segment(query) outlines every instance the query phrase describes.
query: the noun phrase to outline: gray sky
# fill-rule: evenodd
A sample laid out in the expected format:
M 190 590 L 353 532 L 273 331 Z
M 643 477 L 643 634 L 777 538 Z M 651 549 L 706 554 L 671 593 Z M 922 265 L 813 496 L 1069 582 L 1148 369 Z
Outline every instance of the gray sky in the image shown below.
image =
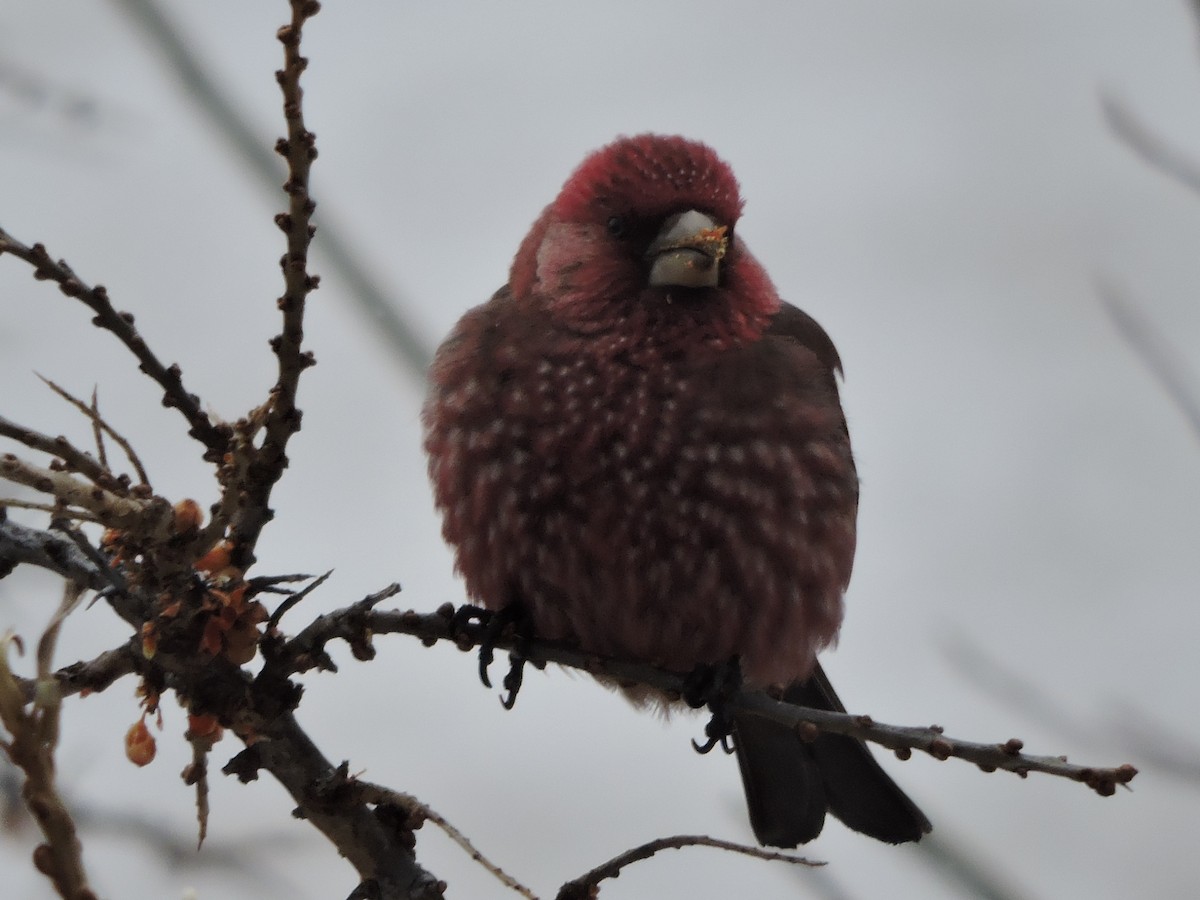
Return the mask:
M 317 213 L 352 241 L 430 346 L 501 283 L 523 232 L 585 153 L 622 132 L 673 131 L 710 142 L 738 172 L 748 207 L 739 229 L 784 295 L 823 322 L 846 362 L 845 401 L 863 482 L 859 553 L 841 643 L 825 664 L 848 706 L 887 722 L 944 725 L 949 735 L 981 741 L 1023 737 L 1029 751 L 1143 768 L 1133 792 L 1102 800 L 1077 784 L 981 773 L 960 762 L 884 760 L 948 840 L 1001 874 L 1020 896 L 1046 898 L 1190 897 L 1200 884 L 1198 787 L 1153 764 L 1148 750 L 1184 753 L 1199 744 L 1200 449 L 1186 422 L 1117 333 L 1092 288 L 1098 275 L 1118 282 L 1200 372 L 1200 201 L 1143 164 L 1106 132 L 1097 96 L 1113 92 L 1173 141 L 1200 154 L 1200 66 L 1186 4 L 1174 0 L 1046 2 L 764 3 L 546 3 L 326 4 L 307 34 L 307 122 L 318 134 Z M 69 260 L 84 279 L 101 282 L 216 413 L 233 419 L 261 399 L 269 381 L 282 239 L 270 219 L 281 207 L 234 159 L 117 5 L 9 0 L 0 16 L 0 226 Z M 458 652 L 387 637 L 370 665 L 339 651 L 340 675 L 309 676 L 300 718 L 329 757 L 432 804 L 505 868 L 543 894 L 625 848 L 672 833 L 750 840 L 734 762 L 688 749 L 702 722 L 685 716 L 664 725 L 580 676 L 531 673 L 515 711 L 505 714 Z M 305 420 L 260 554 L 260 574 L 337 568 L 332 580 L 285 619 L 292 626 L 399 579 L 402 604 L 424 609 L 463 598 L 430 503 L 419 445 L 420 384 L 407 377 L 318 257 L 324 277 L 305 330 L 320 363 L 301 384 Z M 136 443 L 160 493 L 212 502 L 211 481 L 182 425 L 113 339 L 91 328 L 86 310 L 34 280 L 18 261 L 0 258 L 0 406 L 7 417 L 85 441 L 89 429 L 40 385 L 34 370 L 81 394 L 97 382 L 105 415 Z M 214 777 L 210 844 L 247 846 L 260 881 L 201 868 L 171 871 L 148 850 L 111 834 L 85 834 L 86 860 L 106 897 L 172 898 L 193 884 L 201 897 L 344 897 L 354 877 L 270 782 L 244 786 Z M 168 700 L 158 761 L 137 772 L 125 761 L 120 740 L 136 714 L 131 682 L 68 705 L 60 764 L 72 795 L 91 808 L 137 808 L 189 836 L 192 798 L 177 776 L 187 759 L 184 714 Z M 269 146 L 283 129 L 273 72 L 286 3 L 165 3 Z M 825 896 L 811 874 L 695 848 L 640 864 L 604 888 L 604 897 Z M 847 897 L 963 897 L 911 848 L 885 848 L 833 824 L 808 850 Z M 501 889 L 428 825 L 420 834 L 420 858 L 461 897 L 502 896 Z M 35 636 L 58 593 L 51 580 L 29 574 L 0 582 L 0 624 Z M 100 605 L 68 621 L 60 661 L 96 653 L 123 637 L 115 619 Z M 0 863 L 17 896 L 50 896 L 22 845 L 2 843 Z M 1039 704 L 980 684 L 989 659 L 1040 688 Z M 215 770 L 237 749 L 231 738 L 214 751 Z M 1177 737 L 1157 740 L 1144 718 Z

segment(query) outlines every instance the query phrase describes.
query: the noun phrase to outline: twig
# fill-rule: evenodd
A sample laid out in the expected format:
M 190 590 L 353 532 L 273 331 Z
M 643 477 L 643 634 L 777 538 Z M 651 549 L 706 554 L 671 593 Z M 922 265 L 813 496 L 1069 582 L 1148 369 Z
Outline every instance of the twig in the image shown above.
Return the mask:
M 53 529 L 66 535 L 93 565 L 101 572 L 111 588 L 119 595 L 128 596 L 128 586 L 124 575 L 120 569 L 111 565 L 108 559 L 95 547 L 88 540 L 77 528 L 71 527 L 61 521 L 57 521 L 51 525 Z
M 201 408 L 199 398 L 183 389 L 179 365 L 164 366 L 149 348 L 134 326 L 132 314 L 119 312 L 114 308 L 103 285 L 90 287 L 82 281 L 64 260 L 55 261 L 40 242 L 27 247 L 0 228 L 0 254 L 9 253 L 34 266 L 34 278 L 54 281 L 64 295 L 80 300 L 97 314 L 92 323 L 114 334 L 138 359 L 142 370 L 164 389 L 163 405 L 178 409 L 190 425 L 189 434 L 206 446 L 205 459 L 221 461 L 228 440 L 228 426 L 213 424 Z
M 1153 769 L 1196 785 L 1200 784 L 1200 745 L 1179 733 L 1172 733 L 1162 723 L 1147 715 L 1143 709 L 1117 700 L 1106 724 L 1086 722 L 1053 697 L 1046 690 L 960 635 L 942 641 L 947 658 L 962 677 L 973 682 L 991 697 L 999 700 L 1028 719 L 1071 740 L 1093 743 L 1113 743 L 1126 749 L 1148 769 Z
M 103 463 L 98 461 L 89 454 L 79 450 L 64 436 L 52 437 L 40 433 L 0 416 L 0 435 L 17 441 L 25 446 L 51 455 L 62 460 L 68 471 L 75 471 L 85 476 L 95 483 L 115 491 L 121 489 L 119 483 L 114 480 Z
M 104 431 L 98 405 L 98 386 L 94 384 L 91 398 L 90 411 L 93 429 L 93 437 L 100 463 L 105 469 L 109 468 L 104 440 Z M 148 483 L 148 479 L 143 477 L 143 483 Z
M 1114 794 L 1116 785 L 1127 785 L 1138 771 L 1129 764 L 1108 768 L 1074 765 L 1063 757 L 1033 756 L 1023 753 L 1023 743 L 1016 737 L 1000 743 L 977 743 L 946 737 L 939 726 L 921 727 L 889 725 L 873 721 L 869 716 L 807 708 L 780 701 L 761 691 L 741 691 L 728 700 L 729 707 L 774 721 L 797 731 L 802 737 L 814 737 L 820 732 L 842 734 L 892 749 L 902 760 L 918 749 L 941 761 L 953 757 L 972 762 L 985 771 L 1006 770 L 1024 777 L 1031 772 L 1040 772 L 1088 784 L 1102 796 Z M 559 643 L 521 640 L 521 653 L 529 662 L 540 665 L 554 663 L 601 675 L 618 682 L 646 685 L 675 697 L 683 694 L 686 676 L 639 663 L 596 656 Z M 452 641 L 465 651 L 479 644 L 485 637 L 485 628 L 477 623 L 454 623 L 452 607 L 447 604 L 433 614 L 392 611 L 367 613 L 359 618 L 359 628 L 367 634 L 404 633 L 419 637 L 426 645 L 441 640 Z M 512 649 L 517 639 L 503 634 L 494 642 L 497 648 Z M 332 621 L 324 626 L 331 635 L 343 636 Z M 336 618 L 350 611 L 351 607 L 323 618 Z M 347 614 L 346 630 L 354 634 Z
M 401 586 L 394 582 L 380 591 L 368 596 L 354 604 L 329 614 L 321 615 L 297 635 L 269 653 L 271 664 L 279 668 L 282 674 L 296 674 L 315 668 L 336 673 L 337 667 L 324 649 L 329 640 L 340 639 L 348 643 L 356 659 L 365 660 L 373 658 L 374 650 L 371 644 L 371 630 L 368 618 L 376 605 L 400 593 Z
M 196 44 L 168 14 L 168 10 L 154 0 L 115 0 L 118 4 L 162 53 L 170 70 L 210 122 L 212 132 L 224 138 L 244 165 L 272 192 L 278 189 L 278 167 L 272 154 L 265 149 L 247 118 L 236 107 L 234 100 L 209 73 L 195 50 Z M 394 289 L 385 289 L 374 275 L 353 240 L 343 237 L 344 230 L 335 227 L 326 208 L 317 244 L 329 266 L 380 336 L 384 338 L 392 352 L 390 356 L 403 365 L 405 375 L 422 383 L 433 356 L 428 342 L 403 314 Z
M 1107 312 L 1118 332 L 1181 411 L 1196 436 L 1200 438 L 1200 395 L 1196 388 L 1197 382 L 1190 374 L 1183 359 L 1142 311 L 1128 299 L 1125 293 L 1107 279 L 1097 280 L 1096 289 Z
M 597 896 L 599 883 L 604 880 L 618 878 L 622 869 L 635 862 L 649 858 L 662 850 L 675 849 L 691 846 L 709 846 L 765 860 L 786 862 L 791 864 L 813 867 L 825 866 L 824 862 L 810 860 L 803 858 L 699 835 L 677 835 L 648 842 L 623 853 L 584 874 L 579 878 L 563 884 L 555 900 L 593 900 Z
M 1118 704 L 1108 729 L 1149 767 L 1186 782 L 1193 787 L 1200 786 L 1200 746 L 1193 737 L 1148 715 L 1141 706 L 1126 702 Z
M 316 206 L 309 193 L 309 174 L 316 155 L 315 135 L 305 128 L 300 80 L 308 61 L 300 52 L 303 25 L 321 8 L 314 0 L 292 0 L 292 21 L 279 30 L 278 37 L 284 48 L 285 66 L 275 73 L 283 98 L 287 137 L 276 142 L 276 151 L 287 160 L 288 177 L 282 187 L 289 198 L 289 210 L 276 216 L 276 224 L 286 235 L 287 250 L 280 262 L 285 284 L 284 294 L 277 301 L 283 320 L 281 332 L 270 341 L 278 362 L 278 375 L 263 422 L 264 438 L 249 468 L 249 476 L 240 493 L 245 495 L 231 523 L 235 565 L 247 570 L 254 559 L 254 548 L 262 529 L 272 515 L 269 504 L 272 490 L 287 465 L 286 447 L 290 439 L 301 427 L 301 413 L 295 405 L 300 374 L 316 362 L 311 352 L 302 351 L 304 311 L 308 294 L 317 288 L 320 279 L 308 272 L 308 253 L 315 229 L 311 219 Z
M 0 478 L 32 488 L 37 491 L 51 495 L 64 504 L 64 513 L 69 516 L 71 507 L 82 510 L 92 518 L 112 528 L 133 531 L 148 538 L 164 540 L 169 536 L 172 511 L 170 505 L 160 498 L 142 499 L 116 494 L 97 485 L 90 485 L 79 481 L 67 472 L 42 468 L 26 462 L 13 454 L 2 454 L 0 458 Z
M 214 697 L 235 700 L 249 689 L 250 695 L 228 710 L 210 710 L 221 719 L 235 721 L 235 731 L 248 746 L 221 770 L 244 781 L 255 780 L 259 769 L 266 769 L 282 784 L 299 806 L 296 814 L 320 829 L 372 887 L 371 896 L 386 900 L 434 900 L 442 897 L 445 886 L 417 864 L 413 851 L 396 829 L 383 820 L 348 788 L 343 766 L 332 766 L 288 711 L 279 711 L 279 700 L 260 677 L 252 686 L 245 674 L 214 660 L 216 671 L 209 671 L 207 685 Z M 174 667 L 174 661 L 168 658 L 166 664 Z
M 68 581 L 60 608 L 39 643 L 37 679 L 32 709 L 28 711 L 21 687 L 8 665 L 8 649 L 13 640 L 11 634 L 0 641 L 0 720 L 10 737 L 0 745 L 26 778 L 22 792 L 25 802 L 46 839 L 34 852 L 35 867 L 48 877 L 63 900 L 96 900 L 88 885 L 75 824 L 56 788 L 54 754 L 58 736 L 61 696 L 48 669 L 60 621 L 77 605 L 81 589 Z
M 470 841 L 465 835 L 434 810 L 413 796 L 375 784 L 354 779 L 353 783 L 362 801 L 375 805 L 391 805 L 403 809 L 408 815 L 410 821 L 428 820 L 438 827 L 476 862 L 508 888 L 531 900 L 538 900 L 533 892 L 486 858 Z
M 136 671 L 136 662 L 140 654 L 140 644 L 132 640 L 127 644 L 104 652 L 87 662 L 81 661 L 73 663 L 54 672 L 53 677 L 58 686 L 59 693 L 63 698 L 84 692 L 95 693 L 103 691 L 117 680 Z M 27 703 L 33 700 L 37 685 L 37 680 L 16 677 Z
M 61 504 L 55 503 L 42 503 L 14 498 L 0 497 L 0 507 L 17 508 L 49 513 L 53 515 L 61 515 L 63 511 Z M 80 521 L 97 523 L 101 520 L 92 514 L 77 509 L 72 511 L 72 517 Z
M 266 630 L 270 631 L 277 627 L 284 614 L 328 580 L 334 570 L 329 570 L 301 589 L 290 593 L 277 607 L 271 614 L 266 623 Z
M 1192 191 L 1200 193 L 1200 163 L 1191 155 L 1173 147 L 1146 125 L 1124 102 L 1109 94 L 1102 94 L 1100 100 L 1105 119 L 1117 137 L 1152 167 Z
M 50 379 L 38 374 L 38 378 L 63 399 L 74 406 L 91 420 L 96 438 L 97 448 L 103 464 L 107 470 L 102 438 L 102 434 L 107 433 L 122 449 L 138 477 L 140 483 L 147 485 L 151 482 L 138 455 L 128 440 L 109 425 L 100 415 L 98 409 L 96 391 L 93 392 L 92 402 L 90 406 L 72 395 Z

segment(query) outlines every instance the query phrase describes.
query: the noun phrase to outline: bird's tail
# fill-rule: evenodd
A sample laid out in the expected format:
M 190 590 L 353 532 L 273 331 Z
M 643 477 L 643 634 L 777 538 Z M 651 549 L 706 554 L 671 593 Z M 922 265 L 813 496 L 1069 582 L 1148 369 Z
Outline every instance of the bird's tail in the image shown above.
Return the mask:
M 811 742 L 804 741 L 793 730 L 757 716 L 735 715 L 733 733 L 752 826 L 760 844 L 790 848 L 813 839 L 821 832 L 828 811 L 851 829 L 885 842 L 894 844 L 918 840 L 932 829 L 926 817 L 878 764 L 863 741 L 840 735 L 821 733 Z M 791 684 L 784 693 L 784 699 L 795 704 L 831 711 L 846 711 L 819 665 L 808 680 Z

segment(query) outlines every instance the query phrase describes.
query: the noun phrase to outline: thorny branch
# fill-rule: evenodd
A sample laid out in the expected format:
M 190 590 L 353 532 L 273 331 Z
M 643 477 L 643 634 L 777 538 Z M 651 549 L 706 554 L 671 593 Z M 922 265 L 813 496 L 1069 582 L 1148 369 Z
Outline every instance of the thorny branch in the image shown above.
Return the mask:
M 0 227 L 0 255 L 8 253 L 33 265 L 35 279 L 54 281 L 64 295 L 80 300 L 95 312 L 93 324 L 114 334 L 139 360 L 140 369 L 164 389 L 163 406 L 177 408 L 190 425 L 189 435 L 200 441 L 208 449 L 204 457 L 212 461 L 220 460 L 228 440 L 228 426 L 215 425 L 201 408 L 199 398 L 185 390 L 178 365 L 164 366 L 135 328 L 133 315 L 127 312 L 119 312 L 114 308 L 105 288 L 101 285 L 87 286 L 64 260 L 55 261 L 41 243 L 25 246 Z
M 788 854 L 751 847 L 700 835 L 678 835 L 654 840 L 625 852 L 564 885 L 557 894 L 556 900 L 593 900 L 598 894 L 600 881 L 619 877 L 621 870 L 631 864 L 649 858 L 662 850 L 675 849 L 691 846 L 707 846 L 771 861 L 779 861 L 803 866 L 818 867 L 826 864 Z
M 308 252 L 315 229 L 311 222 L 316 205 L 309 193 L 309 173 L 317 154 L 314 134 L 305 128 L 300 80 L 309 60 L 300 54 L 301 31 L 306 20 L 320 9 L 316 1 L 292 0 L 293 21 L 279 30 L 278 37 L 284 48 L 285 66 L 275 74 L 283 95 L 287 137 L 276 142 L 276 151 L 287 160 L 288 176 L 282 187 L 289 197 L 289 209 L 274 220 L 287 237 L 287 250 L 280 262 L 286 290 L 277 302 L 283 316 L 283 328 L 270 344 L 278 360 L 278 375 L 263 422 L 265 437 L 248 469 L 247 499 L 233 519 L 234 563 L 245 569 L 253 562 L 255 545 L 262 528 L 271 516 L 269 505 L 271 491 L 288 464 L 286 450 L 289 439 L 301 428 L 301 413 L 294 404 L 301 371 L 315 364 L 313 353 L 302 351 L 304 310 L 308 294 L 318 287 L 319 277 L 308 272 Z
M 238 109 L 237 96 L 211 76 L 195 46 L 196 42 L 170 13 L 162 0 L 115 0 L 150 43 L 159 49 L 169 74 L 176 78 L 187 96 L 205 118 L 212 133 L 221 138 L 249 172 L 273 193 L 277 189 L 278 175 L 273 154 L 259 142 L 254 124 Z M 360 311 L 385 341 L 393 360 L 401 367 L 404 377 L 422 384 L 432 359 L 432 348 L 405 314 L 403 300 L 393 286 L 384 287 L 357 244 L 336 221 L 331 223 L 329 206 L 325 203 L 319 243 L 325 262 L 337 276 L 340 289 L 357 303 Z
M 412 828 L 419 828 L 425 820 L 431 821 L 472 858 L 506 887 L 531 900 L 538 900 L 531 890 L 509 875 L 479 852 L 466 836 L 438 813 L 411 795 L 395 791 L 386 787 L 354 779 L 353 784 L 356 792 L 361 799 L 377 807 L 388 806 L 394 807 L 404 812 Z
M 1035 756 L 1024 753 L 1022 741 L 1015 738 L 999 743 L 978 743 L 946 737 L 941 726 L 916 727 L 879 724 L 867 716 L 805 708 L 784 702 L 760 691 L 741 691 L 727 699 L 730 706 L 793 728 L 803 737 L 814 737 L 820 732 L 842 734 L 889 748 L 905 760 L 917 749 L 937 759 L 960 758 L 975 764 L 985 771 L 1008 770 L 1023 777 L 1034 771 L 1083 782 L 1103 796 L 1114 794 L 1116 785 L 1127 785 L 1137 773 L 1133 766 L 1097 767 L 1070 764 L 1065 757 Z M 369 640 L 369 634 L 398 633 L 414 635 L 427 644 L 447 640 L 467 651 L 483 642 L 486 630 L 482 624 L 455 622 L 453 607 L 447 604 L 432 614 L 393 611 L 365 613 L 355 605 L 323 617 L 323 634 L 340 638 L 353 620 L 360 622 L 360 633 L 348 640 Z M 650 686 L 673 696 L 683 696 L 686 675 L 664 671 L 645 664 L 594 656 L 559 643 L 521 639 L 521 654 L 533 665 L 556 663 L 619 681 Z M 518 638 L 508 632 L 494 643 L 497 648 L 513 650 Z M 305 658 L 315 655 L 316 647 L 309 642 L 304 645 Z

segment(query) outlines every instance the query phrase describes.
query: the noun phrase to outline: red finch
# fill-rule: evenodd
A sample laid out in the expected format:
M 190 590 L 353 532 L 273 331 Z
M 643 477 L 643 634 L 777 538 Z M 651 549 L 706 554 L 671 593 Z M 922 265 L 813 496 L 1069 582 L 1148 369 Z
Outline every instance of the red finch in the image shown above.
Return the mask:
M 537 220 L 515 255 L 506 287 L 465 315 L 437 353 L 423 416 L 436 501 L 469 593 L 491 611 L 518 604 L 540 638 L 572 641 L 588 652 L 648 662 L 680 673 L 737 659 L 747 687 L 785 686 L 785 698 L 802 705 L 843 710 L 815 658 L 837 636 L 855 548 L 858 483 L 835 377 L 841 363 L 831 340 L 813 318 L 780 300 L 769 277 L 735 232 L 743 205 L 734 175 L 709 147 L 678 137 L 645 135 L 620 139 L 588 157 Z M 857 740 L 828 734 L 808 743 L 778 724 L 744 715 L 734 719 L 733 733 L 755 835 L 763 844 L 790 847 L 818 836 L 828 810 L 854 830 L 891 843 L 918 840 L 930 824 Z

